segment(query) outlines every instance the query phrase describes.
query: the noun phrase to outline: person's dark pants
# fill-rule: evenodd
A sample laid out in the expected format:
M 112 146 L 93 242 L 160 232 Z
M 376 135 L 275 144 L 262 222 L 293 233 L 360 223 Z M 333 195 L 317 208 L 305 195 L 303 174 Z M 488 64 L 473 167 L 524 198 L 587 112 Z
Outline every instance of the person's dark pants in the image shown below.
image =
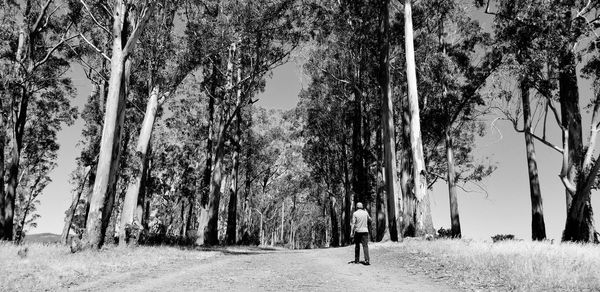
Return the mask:
M 365 260 L 367 262 L 369 262 L 369 255 L 368 246 L 369 236 L 368 232 L 356 232 L 354 237 L 355 247 L 355 260 L 357 263 L 360 259 L 360 246 L 362 243 Z

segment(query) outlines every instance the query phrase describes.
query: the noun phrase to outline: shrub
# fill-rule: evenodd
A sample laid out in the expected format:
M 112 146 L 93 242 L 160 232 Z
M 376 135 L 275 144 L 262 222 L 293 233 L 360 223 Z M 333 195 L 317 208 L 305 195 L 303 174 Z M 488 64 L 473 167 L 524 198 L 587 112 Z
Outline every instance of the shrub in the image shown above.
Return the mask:
M 511 234 L 498 234 L 491 237 L 494 243 L 495 242 L 511 240 L 514 240 L 515 236 Z
M 446 229 L 442 227 L 437 231 L 438 237 L 439 238 L 452 238 L 452 234 L 451 229 Z

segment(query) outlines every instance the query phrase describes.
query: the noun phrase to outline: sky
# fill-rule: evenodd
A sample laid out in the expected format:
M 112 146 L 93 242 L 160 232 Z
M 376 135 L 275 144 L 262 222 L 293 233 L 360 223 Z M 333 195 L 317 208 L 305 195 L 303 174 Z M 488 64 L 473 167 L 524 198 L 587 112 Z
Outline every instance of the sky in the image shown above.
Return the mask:
M 516 133 L 508 122 L 497 121 L 492 125 L 493 118 L 487 118 L 487 135 L 476 141 L 475 154 L 476 159 L 488 158 L 498 166 L 497 170 L 481 183 L 486 193 L 473 186 L 467 187 L 477 192 L 459 190 L 458 197 L 462 232 L 464 238 L 487 239 L 496 234 L 513 234 L 518 238 L 531 239 L 531 204 L 523 134 Z M 73 126 L 63 128 L 58 137 L 60 148 L 58 155 L 58 167 L 51 172 L 52 181 L 40 197 L 38 227 L 28 233 L 61 233 L 64 223 L 64 213 L 71 201 L 72 195 L 69 177 L 75 166 L 75 160 L 81 151 L 77 145 L 80 139 L 83 121 L 79 118 Z M 561 165 L 560 155 L 555 151 L 536 141 L 536 148 L 547 235 L 549 239 L 559 240 L 564 227 L 566 210 L 564 188 L 558 177 Z M 273 70 L 271 78 L 267 80 L 266 91 L 259 95 L 258 105 L 266 108 L 291 109 L 297 104 L 299 91 L 307 84 L 303 77 L 301 66 L 295 62 L 289 62 Z M 431 192 L 432 215 L 435 229 L 450 227 L 450 221 L 447 184 L 438 181 Z M 78 65 L 74 65 L 70 74 L 77 89 L 77 96 L 74 101 L 74 105 L 82 109 L 91 90 L 91 85 Z M 583 81 L 580 91 L 582 102 L 590 94 L 589 83 Z M 598 212 L 600 207 L 595 190 L 592 194 L 593 207 Z M 554 142 L 560 142 L 557 128 L 549 130 Z M 587 135 L 585 126 L 590 114 L 584 114 L 584 136 Z M 486 22 L 485 15 L 477 13 L 476 18 Z M 594 221 L 600 222 L 597 214 Z

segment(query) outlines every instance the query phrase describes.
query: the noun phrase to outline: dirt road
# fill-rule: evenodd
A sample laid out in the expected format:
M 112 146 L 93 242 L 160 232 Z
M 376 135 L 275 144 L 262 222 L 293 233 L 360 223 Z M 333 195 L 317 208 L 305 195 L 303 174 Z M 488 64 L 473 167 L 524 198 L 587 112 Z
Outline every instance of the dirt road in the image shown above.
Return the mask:
M 213 256 L 199 262 L 179 263 L 168 263 L 161 267 L 127 273 L 108 275 L 99 279 L 94 279 L 70 289 L 76 291 L 112 291 L 116 290 L 131 291 L 452 291 L 452 289 L 440 281 L 430 279 L 404 270 L 401 264 L 387 258 L 385 253 L 379 253 L 376 248 L 372 250 L 371 257 L 372 265 L 348 264 L 353 258 L 353 247 L 299 251 L 280 250 L 274 251 L 239 249 L 227 250 L 223 252 L 213 252 Z

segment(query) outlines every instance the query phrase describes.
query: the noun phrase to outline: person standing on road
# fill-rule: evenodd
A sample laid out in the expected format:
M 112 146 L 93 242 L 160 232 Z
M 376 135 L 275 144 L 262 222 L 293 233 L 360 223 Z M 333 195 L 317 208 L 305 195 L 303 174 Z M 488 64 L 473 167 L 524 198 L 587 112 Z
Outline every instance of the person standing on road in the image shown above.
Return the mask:
M 355 245 L 355 259 L 354 263 L 359 263 L 360 255 L 360 246 L 362 243 L 365 260 L 364 265 L 370 265 L 369 253 L 368 251 L 369 231 L 369 227 L 371 223 L 371 218 L 368 213 L 368 212 L 364 210 L 362 203 L 358 202 L 356 205 L 356 210 L 353 214 L 351 225 L 351 232 L 353 233 Z

